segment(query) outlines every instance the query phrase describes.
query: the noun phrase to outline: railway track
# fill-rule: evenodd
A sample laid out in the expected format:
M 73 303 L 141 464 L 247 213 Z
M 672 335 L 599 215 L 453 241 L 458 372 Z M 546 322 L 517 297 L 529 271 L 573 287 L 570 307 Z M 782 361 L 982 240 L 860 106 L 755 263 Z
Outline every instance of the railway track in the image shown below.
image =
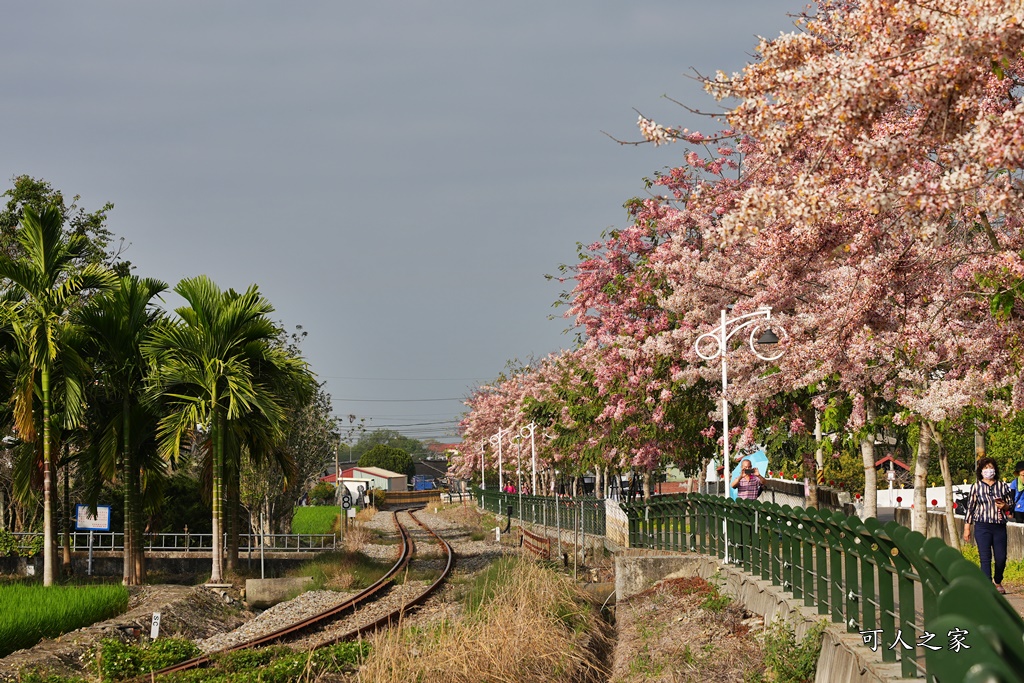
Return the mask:
M 400 550 L 398 559 L 382 578 L 356 595 L 330 609 L 251 640 L 168 667 L 151 674 L 157 676 L 176 673 L 206 666 L 218 654 L 262 647 L 274 644 L 287 644 L 297 649 L 310 650 L 353 639 L 398 621 L 407 613 L 428 599 L 443 583 L 454 567 L 454 553 L 450 544 L 415 516 L 414 510 L 394 511 L 393 521 L 400 537 Z M 436 543 L 440 550 L 440 573 L 437 579 L 424 588 L 404 582 L 400 585 L 395 583 L 408 569 L 416 554 L 416 543 L 412 532 L 399 519 L 399 514 L 408 516 L 419 528 L 417 534 Z M 150 680 L 151 675 L 136 680 Z

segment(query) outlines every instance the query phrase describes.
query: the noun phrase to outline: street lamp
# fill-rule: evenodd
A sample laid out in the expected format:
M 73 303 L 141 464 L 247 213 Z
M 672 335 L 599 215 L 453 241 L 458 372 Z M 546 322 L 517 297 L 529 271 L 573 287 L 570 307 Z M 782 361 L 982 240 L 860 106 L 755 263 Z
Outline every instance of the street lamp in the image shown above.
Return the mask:
M 528 434 L 530 440 L 531 454 L 531 495 L 538 495 L 537 482 L 537 468 L 535 442 L 535 432 L 537 425 L 533 422 L 531 422 L 520 429 L 520 436 L 525 439 Z
M 729 440 L 726 354 L 729 340 L 739 331 L 750 328 L 748 345 L 752 353 L 759 358 L 766 361 L 773 361 L 782 357 L 783 351 L 771 356 L 761 355 L 755 344 L 776 345 L 780 339 L 771 329 L 767 329 L 755 342 L 755 337 L 760 327 L 760 323 L 765 323 L 771 320 L 771 307 L 762 307 L 756 311 L 728 319 L 726 309 L 721 310 L 721 322 L 717 328 L 701 335 L 695 340 L 694 349 L 698 356 L 706 361 L 721 357 L 722 381 L 723 456 L 723 473 L 726 480 L 726 495 L 729 496 Z M 712 340 L 715 345 L 714 353 L 706 354 L 700 350 L 704 339 Z M 781 332 L 786 336 L 785 330 L 780 327 Z
M 480 459 L 481 479 L 481 490 L 485 490 L 485 448 L 486 440 L 481 440 L 481 455 Z
M 498 455 L 499 491 L 503 491 L 504 487 L 503 476 L 502 436 L 503 432 L 508 432 L 499 427 L 498 432 L 490 437 L 490 442 L 497 445 Z

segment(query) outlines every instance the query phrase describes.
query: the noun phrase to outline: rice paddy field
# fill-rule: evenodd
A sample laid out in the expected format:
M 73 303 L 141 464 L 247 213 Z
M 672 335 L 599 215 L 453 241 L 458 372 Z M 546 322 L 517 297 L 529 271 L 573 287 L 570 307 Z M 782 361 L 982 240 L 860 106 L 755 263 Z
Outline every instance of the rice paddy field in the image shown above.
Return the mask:
M 336 529 L 341 510 L 339 506 L 308 506 L 295 508 L 292 523 L 292 532 L 296 534 L 332 534 Z
M 129 596 L 127 588 L 120 585 L 77 585 L 44 587 L 36 584 L 13 583 L 0 586 L 0 657 L 33 645 L 41 639 L 55 637 L 89 624 L 108 619 L 127 610 Z

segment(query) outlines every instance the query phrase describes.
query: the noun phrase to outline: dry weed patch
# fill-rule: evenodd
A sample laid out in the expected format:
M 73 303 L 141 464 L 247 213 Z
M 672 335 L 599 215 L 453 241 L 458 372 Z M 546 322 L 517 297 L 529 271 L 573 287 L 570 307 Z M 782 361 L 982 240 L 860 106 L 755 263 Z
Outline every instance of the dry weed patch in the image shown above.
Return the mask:
M 738 681 L 760 680 L 766 669 L 761 644 L 750 630 L 755 625 L 759 631 L 763 621 L 720 592 L 715 585 L 698 577 L 667 580 L 618 604 L 616 611 L 618 641 L 611 682 L 616 683 L 638 683 L 652 681 Z
M 355 522 L 349 524 L 348 528 L 345 532 L 343 538 L 343 544 L 346 550 L 350 552 L 358 552 L 370 541 L 372 534 L 359 519 L 358 514 Z
M 604 680 L 598 655 L 609 647 L 607 627 L 570 578 L 525 560 L 508 558 L 495 564 L 492 571 L 484 572 L 470 592 L 468 609 L 460 620 L 442 622 L 428 630 L 400 628 L 388 630 L 374 637 L 370 655 L 360 669 L 359 680 L 386 683 L 414 681 L 425 683 L 477 683 L 481 681 L 509 681 L 580 682 Z
M 375 507 L 367 506 L 357 512 L 354 519 L 361 522 L 371 521 L 379 510 Z

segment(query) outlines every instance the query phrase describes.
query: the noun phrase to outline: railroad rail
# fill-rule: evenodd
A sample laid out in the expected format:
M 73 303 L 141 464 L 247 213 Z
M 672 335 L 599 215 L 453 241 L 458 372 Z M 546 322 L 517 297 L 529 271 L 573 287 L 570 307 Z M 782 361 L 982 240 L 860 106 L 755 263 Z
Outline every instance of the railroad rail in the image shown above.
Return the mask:
M 446 558 L 445 566 L 438 578 L 418 596 L 406 602 L 397 609 L 390 612 L 370 623 L 351 630 L 346 633 L 333 637 L 315 645 L 313 650 L 347 641 L 355 640 L 361 636 L 397 622 L 406 614 L 416 607 L 424 603 L 433 593 L 437 591 L 449 575 L 454 567 L 454 552 L 450 544 L 431 529 L 421 520 L 407 510 L 413 520 L 437 542 Z
M 257 648 L 294 639 L 309 632 L 323 627 L 384 595 L 395 577 L 406 568 L 415 552 L 415 543 L 405 526 L 398 519 L 399 510 L 393 510 L 393 520 L 401 539 L 401 548 L 398 560 L 378 581 L 351 598 L 328 610 L 252 640 L 194 658 L 138 678 L 139 682 L 161 676 L 207 666 L 215 655 L 241 650 Z M 401 510 L 409 515 L 412 519 L 435 539 L 446 556 L 446 565 L 439 578 L 417 597 L 402 604 L 399 608 L 372 622 L 314 645 L 311 649 L 316 649 L 355 638 L 396 621 L 403 615 L 429 598 L 441 585 L 454 567 L 454 552 L 449 544 L 414 515 L 414 509 Z

